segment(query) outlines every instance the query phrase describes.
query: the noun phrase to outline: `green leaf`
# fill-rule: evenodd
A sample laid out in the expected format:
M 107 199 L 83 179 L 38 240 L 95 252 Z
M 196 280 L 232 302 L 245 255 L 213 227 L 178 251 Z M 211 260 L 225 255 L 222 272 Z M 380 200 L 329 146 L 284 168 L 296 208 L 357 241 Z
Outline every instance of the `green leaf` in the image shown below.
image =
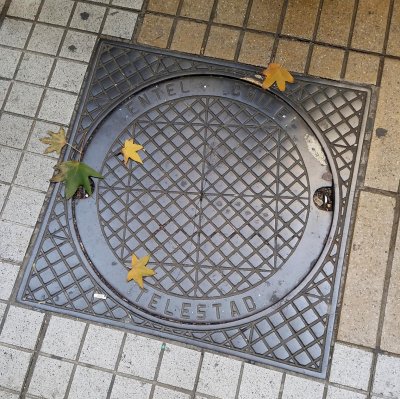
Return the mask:
M 83 186 L 87 194 L 90 195 L 92 194 L 92 189 L 90 183 L 89 177 L 103 178 L 104 177 L 95 170 L 86 164 L 76 161 L 67 161 L 59 164 L 55 166 L 56 173 L 51 180 L 53 182 L 65 182 L 65 191 L 67 199 L 71 198 L 76 192 L 80 186 Z

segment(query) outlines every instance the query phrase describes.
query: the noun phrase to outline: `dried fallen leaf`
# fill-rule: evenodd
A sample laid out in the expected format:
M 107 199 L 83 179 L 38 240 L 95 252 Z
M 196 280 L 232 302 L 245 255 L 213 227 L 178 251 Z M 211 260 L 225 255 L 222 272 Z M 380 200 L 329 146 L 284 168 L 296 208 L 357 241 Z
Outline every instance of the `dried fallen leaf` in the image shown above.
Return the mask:
M 128 273 L 127 277 L 127 281 L 133 280 L 143 289 L 143 277 L 149 276 L 153 276 L 155 273 L 155 271 L 146 267 L 146 266 L 150 259 L 150 255 L 145 256 L 139 259 L 132 253 L 132 265 L 131 269 Z
M 136 152 L 143 149 L 143 146 L 134 143 L 133 139 L 129 139 L 124 142 L 124 146 L 122 147 L 121 151 L 124 157 L 124 161 L 125 165 L 127 165 L 129 158 L 139 163 L 143 163 L 143 162 L 138 153 Z
M 62 149 L 67 143 L 64 129 L 61 127 L 58 132 L 56 132 L 48 131 L 47 133 L 49 137 L 45 137 L 41 138 L 40 139 L 41 142 L 48 145 L 44 152 L 46 154 L 53 152 L 60 154 L 60 153 Z
M 262 75 L 266 76 L 265 77 L 262 86 L 264 89 L 268 89 L 270 87 L 276 82 L 277 86 L 280 91 L 285 91 L 286 87 L 286 82 L 293 83 L 294 79 L 288 70 L 284 68 L 279 64 L 273 63 L 268 65 L 267 69 L 263 70 Z
M 83 186 L 87 194 L 90 195 L 92 194 L 92 188 L 90 182 L 89 177 L 103 178 L 103 176 L 89 166 L 84 163 L 76 161 L 67 161 L 59 164 L 54 167 L 56 173 L 50 181 L 55 182 L 61 182 L 65 181 L 65 188 L 66 198 L 68 199 L 73 196 L 80 186 Z

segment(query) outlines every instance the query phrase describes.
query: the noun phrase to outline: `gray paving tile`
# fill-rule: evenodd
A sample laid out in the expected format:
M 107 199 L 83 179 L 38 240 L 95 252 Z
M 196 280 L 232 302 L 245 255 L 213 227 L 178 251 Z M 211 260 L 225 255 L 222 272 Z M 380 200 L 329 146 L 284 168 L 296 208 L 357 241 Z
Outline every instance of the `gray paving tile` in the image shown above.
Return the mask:
M 29 244 L 30 239 L 34 228 L 17 225 L 14 222 L 0 221 L 0 251 L 1 257 L 5 260 L 13 262 L 22 262 L 23 259 Z
M 364 394 L 332 386 L 329 386 L 327 393 L 326 399 L 366 399 L 366 395 Z
M 58 89 L 70 91 L 75 92 L 79 92 L 84 78 L 87 67 L 85 64 L 79 63 L 74 61 L 58 60 L 50 82 L 50 86 Z
M 395 247 L 395 251 L 393 260 L 389 286 L 382 332 L 380 348 L 388 352 L 400 354 L 400 278 L 400 228 L 397 233 L 397 237 Z
M 364 350 L 363 350 L 338 343 L 335 346 L 333 356 L 330 377 L 330 381 L 343 385 L 365 390 L 367 390 L 370 376 L 373 354 Z
M 1 390 L 0 391 L 0 399 L 18 399 L 19 397 L 19 395 L 14 393 L 8 392 Z M 0 12 L 1 10 L 1 0 L 0 2 Z
M 0 183 L 0 208 L 1 210 L 3 206 L 6 198 L 6 196 L 9 190 L 10 186 L 11 185 Z
M 39 21 L 60 25 L 66 25 L 73 7 L 73 2 L 69 2 L 64 0 L 45 0 L 43 7 L 39 16 Z
M 199 393 L 202 393 L 215 396 L 222 399 L 232 399 L 235 397 L 241 366 L 241 362 L 225 357 L 210 353 L 205 353 L 202 365 L 197 389 Z
M 151 389 L 151 385 L 143 382 L 120 376 L 116 376 L 111 394 L 110 399 L 148 399 L 150 394 Z
M 26 19 L 34 19 L 36 15 L 41 2 L 41 0 L 12 0 L 7 12 L 7 15 L 18 17 Z
M 0 28 L 0 43 L 12 47 L 22 48 L 24 47 L 30 31 L 32 26 L 32 23 L 9 18 L 5 18 Z
M 190 390 L 193 389 L 200 361 L 201 353 L 198 351 L 171 344 L 166 344 L 159 373 L 157 380 L 161 382 Z
M 93 399 L 106 398 L 110 383 L 111 383 L 112 374 L 110 373 L 86 367 L 78 366 L 76 370 L 69 394 L 68 399 Z
M 32 35 L 30 39 L 27 47 L 29 50 L 36 51 L 52 55 L 56 54 L 60 45 L 61 41 L 64 31 L 64 29 L 57 27 L 50 26 L 43 24 L 36 24 Z
M 102 32 L 103 34 L 118 37 L 127 39 L 131 39 L 134 29 L 138 15 L 134 12 L 124 11 L 116 9 L 111 9 L 107 16 Z
M 1 79 L 0 80 L 0 107 L 2 107 L 4 101 L 6 96 L 6 94 L 10 85 L 10 81 L 5 80 Z
M 304 378 L 296 377 L 291 375 L 287 375 L 285 380 L 283 392 L 282 399 L 322 399 L 324 390 L 324 383 L 318 382 Z
M 68 125 L 70 121 L 75 105 L 77 99 L 76 95 L 61 92 L 50 89 L 46 90 L 44 99 L 39 113 L 39 117 L 45 119 L 49 121 L 56 122 L 62 124 Z
M 24 148 L 27 138 L 28 138 L 33 121 L 32 119 L 26 118 L 19 116 L 3 113 L 0 118 L 0 144 L 9 146 L 20 149 Z
M 25 352 L 11 348 L 5 347 L 0 346 L 0 386 L 11 389 L 19 391 L 22 387 L 23 382 L 28 368 L 31 357 L 30 353 Z
M 6 48 L 4 47 L 0 47 L 0 57 L 1 61 L 0 68 L 0 77 L 9 78 L 13 78 L 18 62 L 22 53 L 20 50 Z
M 400 357 L 389 356 L 385 355 L 378 355 L 378 357 L 372 391 L 375 395 L 376 394 L 384 395 L 390 398 L 396 398 L 396 399 L 400 397 Z
M 92 4 L 89 4 L 78 2 L 72 19 L 70 25 L 71 27 L 92 32 L 99 32 L 105 13 L 106 8 L 104 7 Z
M 19 267 L 10 263 L 5 263 L 7 262 L 0 261 L 0 299 L 4 300 L 8 300 L 10 296 L 16 280 L 19 271 Z
M 338 336 L 341 341 L 353 343 L 369 347 L 375 347 L 377 334 L 382 296 L 386 271 L 386 266 L 391 236 L 395 202 L 394 198 L 367 192 L 361 192 L 357 213 L 357 217 L 353 234 L 351 250 L 344 291 Z
M 386 58 L 384 64 L 382 79 L 379 91 L 379 99 L 376 111 L 376 116 L 374 122 L 374 126 L 370 149 L 368 156 L 368 163 L 365 181 L 366 186 L 395 192 L 398 190 L 400 175 L 400 148 L 398 144 L 398 137 L 397 130 L 400 116 L 400 112 L 397 106 L 400 100 L 400 82 L 397 78 L 400 65 L 400 60 Z M 376 134 L 377 130 L 383 132 L 383 135 Z M 398 22 L 394 25 L 398 26 Z
M 6 182 L 11 183 L 20 159 L 22 152 L 17 150 L 0 146 L 0 180 Z
M 120 6 L 123 7 L 137 10 L 141 10 L 142 4 L 143 4 L 143 0 L 111 0 L 111 4 L 116 6 Z
M 30 384 L 29 383 L 28 393 L 38 396 L 42 398 L 60 399 L 64 398 L 70 377 L 74 364 L 42 356 L 39 356 L 37 360 Z
M 16 186 L 12 188 L 10 195 L 3 213 L 3 217 L 5 220 L 18 222 L 22 224 L 26 224 L 34 227 L 40 212 L 42 208 L 45 197 L 45 193 L 41 193 L 25 188 Z
M 43 191 L 47 191 L 49 184 L 49 180 L 52 176 L 54 171 L 53 166 L 57 163 L 54 159 L 34 154 L 26 153 L 24 156 L 15 181 L 17 184 L 31 188 Z
M 244 367 L 238 399 L 252 399 L 256 397 L 260 399 L 276 399 L 279 393 L 282 377 L 282 373 L 272 370 L 259 367 L 249 364 L 245 364 Z
M 165 388 L 164 387 L 156 386 L 153 397 L 153 399 L 190 399 L 190 395 L 180 392 Z
M 82 349 L 79 359 L 79 361 L 92 364 L 104 368 L 114 369 L 124 333 L 120 331 L 102 327 L 95 325 L 90 325 Z
M 77 355 L 85 327 L 85 323 L 75 320 L 54 316 L 52 316 L 43 341 L 41 349 L 42 352 L 54 355 L 73 360 L 75 360 Z
M 156 340 L 133 334 L 128 334 L 125 343 L 118 369 L 118 371 L 149 379 L 153 379 L 154 377 L 159 358 L 161 347 L 161 342 Z M 142 359 L 146 359 L 146 362 L 143 362 Z M 140 353 L 140 358 L 136 355 Z
M 39 138 L 47 137 L 47 131 L 57 132 L 59 131 L 60 125 L 52 123 L 47 122 L 37 121 L 34 127 L 28 143 L 27 148 L 29 151 L 34 152 L 42 155 L 47 147 L 47 145 L 41 142 Z M 54 152 L 47 154 L 47 155 L 56 158 L 60 157 Z M 68 138 L 68 131 L 69 130 L 65 129 L 65 130 Z
M 53 65 L 54 59 L 53 57 L 39 54 L 29 53 L 25 53 L 22 61 L 19 68 L 16 78 L 20 80 L 41 85 L 45 85 L 49 76 L 52 65 Z
M 11 306 L 8 312 L 0 337 L 0 341 L 2 342 L 29 349 L 34 349 L 43 320 L 44 314 L 27 309 L 14 306 Z
M 41 97 L 43 93 L 43 88 L 36 87 L 25 83 L 15 82 L 12 87 L 11 92 L 6 103 L 5 110 L 11 112 L 28 116 L 35 116 Z
M 91 34 L 72 31 L 68 31 L 68 32 L 65 38 L 63 46 L 59 55 L 66 58 L 89 62 L 96 40 L 96 35 Z

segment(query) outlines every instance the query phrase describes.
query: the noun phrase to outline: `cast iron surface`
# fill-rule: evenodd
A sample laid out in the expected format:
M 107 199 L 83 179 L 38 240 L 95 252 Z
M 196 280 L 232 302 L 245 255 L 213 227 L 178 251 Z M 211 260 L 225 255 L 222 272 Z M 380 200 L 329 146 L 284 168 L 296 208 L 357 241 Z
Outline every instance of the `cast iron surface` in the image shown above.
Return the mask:
M 243 79 L 258 71 L 251 67 L 110 42 L 101 42 L 97 51 L 69 140 L 74 147 L 83 149 L 82 156 L 68 150 L 63 159 L 80 159 L 102 173 L 104 180 L 96 180 L 93 197 L 65 201 L 62 184 L 54 187 L 26 263 L 26 269 L 17 300 L 42 308 L 65 313 L 160 336 L 235 355 L 257 362 L 276 365 L 322 377 L 326 371 L 344 253 L 370 98 L 369 89 L 301 77 L 283 93 L 266 91 Z M 144 290 L 126 279 L 133 251 L 138 257 L 151 254 L 150 266 L 156 273 L 154 277 L 146 278 Z M 120 151 L 125 140 L 130 138 L 144 146 L 143 165 L 132 162 L 125 166 Z

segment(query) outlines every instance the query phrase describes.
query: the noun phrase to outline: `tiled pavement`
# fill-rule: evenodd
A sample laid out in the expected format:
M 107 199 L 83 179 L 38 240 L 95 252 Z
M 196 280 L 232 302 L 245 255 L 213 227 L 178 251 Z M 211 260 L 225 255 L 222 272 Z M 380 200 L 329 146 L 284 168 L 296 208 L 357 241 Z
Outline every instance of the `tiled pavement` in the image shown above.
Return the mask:
M 181 398 L 260 399 L 355 399 L 400 398 L 400 237 L 397 232 L 400 214 L 399 191 L 400 169 L 400 0 L 152 0 L 143 2 L 139 0 L 0 0 L 0 59 L 0 398 L 98 398 L 177 399 Z M 344 292 L 332 363 L 326 381 L 243 363 L 239 360 L 73 319 L 26 309 L 15 303 L 15 282 L 46 193 L 55 157 L 42 155 L 44 147 L 37 139 L 48 130 L 68 126 L 92 51 L 99 34 L 110 37 L 186 52 L 262 65 L 274 59 L 293 71 L 335 79 L 377 85 L 380 89 L 369 159 L 364 181 L 361 185 L 354 231 L 348 257 Z

